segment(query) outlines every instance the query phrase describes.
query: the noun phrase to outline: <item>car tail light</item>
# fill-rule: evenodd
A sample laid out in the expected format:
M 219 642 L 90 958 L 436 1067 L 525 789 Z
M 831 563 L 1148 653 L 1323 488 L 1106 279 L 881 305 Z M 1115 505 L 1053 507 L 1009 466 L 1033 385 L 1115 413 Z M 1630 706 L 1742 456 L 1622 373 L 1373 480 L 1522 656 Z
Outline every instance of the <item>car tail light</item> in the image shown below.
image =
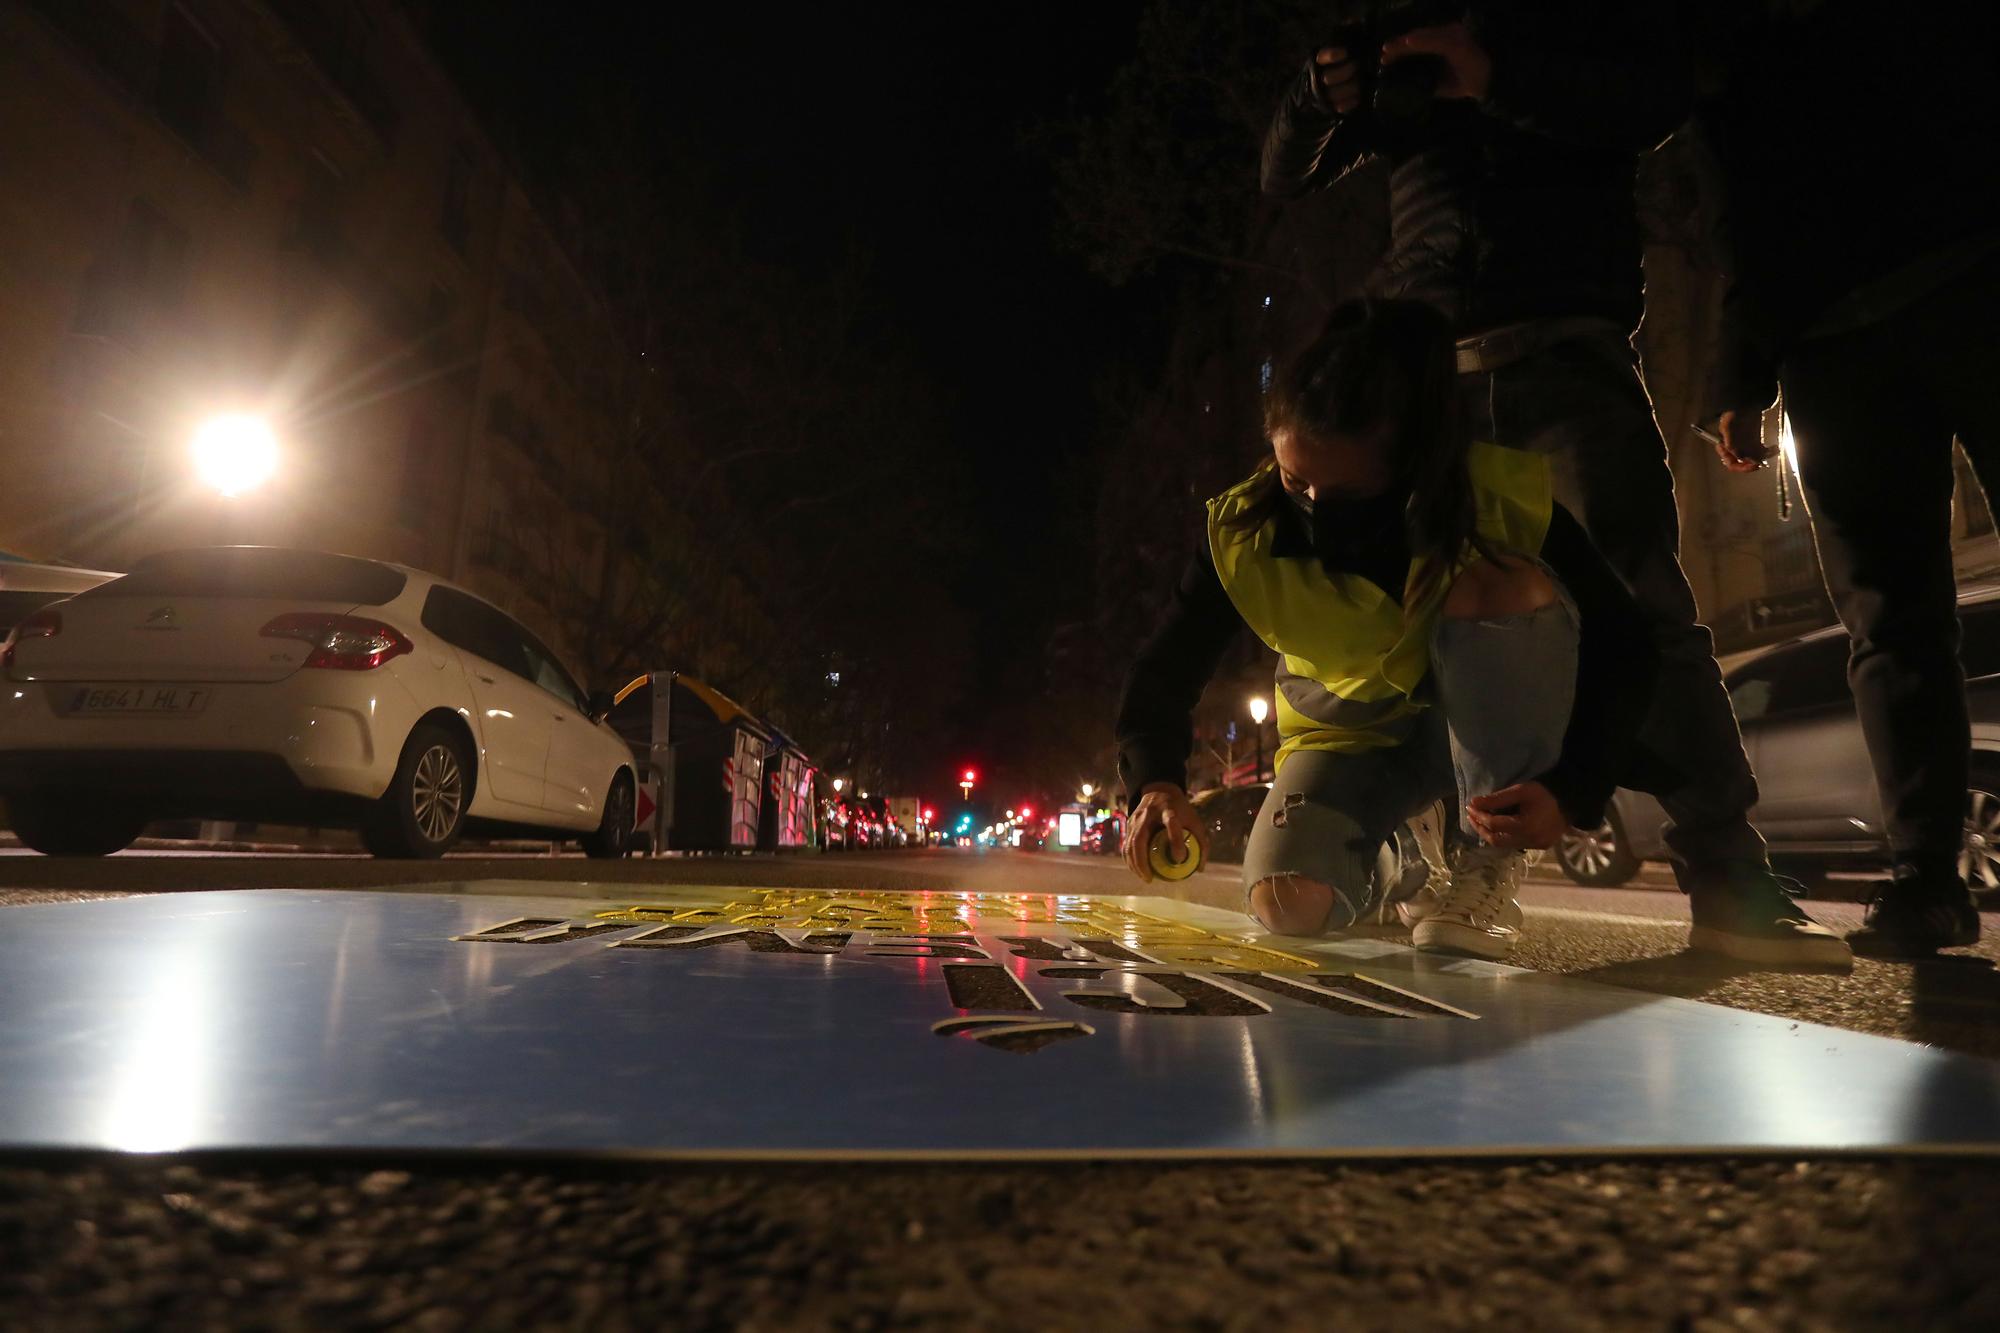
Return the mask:
M 264 637 L 294 639 L 308 644 L 312 650 L 302 667 L 343 670 L 371 670 L 393 658 L 413 651 L 413 644 L 398 630 L 381 622 L 360 617 L 320 613 L 289 613 L 269 621 L 259 632 Z
M 53 638 L 60 634 L 62 629 L 62 618 L 60 612 L 52 608 L 45 608 L 35 612 L 19 623 L 6 639 L 4 649 L 0 649 L 0 667 L 10 668 L 14 665 L 16 645 L 25 640 L 36 638 Z

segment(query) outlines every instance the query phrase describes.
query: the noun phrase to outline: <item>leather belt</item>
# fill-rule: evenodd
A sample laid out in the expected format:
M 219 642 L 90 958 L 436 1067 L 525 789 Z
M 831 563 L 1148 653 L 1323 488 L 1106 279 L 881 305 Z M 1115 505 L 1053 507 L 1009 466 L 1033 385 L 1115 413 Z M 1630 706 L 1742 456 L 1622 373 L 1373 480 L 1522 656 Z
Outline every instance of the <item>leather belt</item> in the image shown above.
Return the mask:
M 1456 343 L 1456 369 L 1461 375 L 1491 372 L 1561 342 L 1587 334 L 1624 331 L 1616 321 L 1599 317 L 1579 316 L 1541 319 L 1504 326 L 1460 339 Z

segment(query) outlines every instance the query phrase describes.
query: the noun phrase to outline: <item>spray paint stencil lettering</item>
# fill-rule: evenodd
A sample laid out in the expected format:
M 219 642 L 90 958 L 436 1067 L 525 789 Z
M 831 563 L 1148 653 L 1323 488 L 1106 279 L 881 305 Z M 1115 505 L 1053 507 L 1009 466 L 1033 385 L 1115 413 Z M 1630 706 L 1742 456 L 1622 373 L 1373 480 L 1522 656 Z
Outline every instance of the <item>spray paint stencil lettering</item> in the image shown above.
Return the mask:
M 464 944 L 557 945 L 650 951 L 660 957 L 734 949 L 762 959 L 832 958 L 853 966 L 892 959 L 934 963 L 937 998 L 958 1011 L 929 1025 L 932 1033 L 1018 1053 L 1034 1052 L 1061 1040 L 1096 1035 L 1089 1015 L 1115 1014 L 1151 1018 L 1258 1019 L 1285 1002 L 1343 1017 L 1382 1020 L 1477 1018 L 1476 1014 L 1364 973 L 1330 970 L 1325 961 L 1110 900 L 985 894 L 913 895 L 759 890 L 713 904 L 633 906 L 599 910 L 582 917 L 516 917 L 455 938 Z

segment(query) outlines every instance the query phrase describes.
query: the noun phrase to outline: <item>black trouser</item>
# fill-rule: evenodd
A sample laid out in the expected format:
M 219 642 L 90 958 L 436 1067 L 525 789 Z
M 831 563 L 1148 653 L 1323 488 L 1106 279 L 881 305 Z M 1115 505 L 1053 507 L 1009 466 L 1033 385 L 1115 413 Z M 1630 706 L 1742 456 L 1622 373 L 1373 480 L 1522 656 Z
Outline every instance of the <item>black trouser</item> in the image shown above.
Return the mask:
M 1459 376 L 1473 437 L 1548 455 L 1554 475 L 1556 499 L 1573 512 L 1649 618 L 1661 657 L 1655 700 L 1640 739 L 1659 765 L 1655 790 L 1672 821 L 1665 836 L 1685 888 L 1689 869 L 1698 873 L 1731 861 L 1765 862 L 1765 844 L 1746 817 L 1758 794 L 1716 660 L 1710 633 L 1699 621 L 1692 591 L 1679 561 L 1679 525 L 1667 453 L 1629 341 L 1614 330 L 1572 338 L 1490 372 Z
M 1894 315 L 1865 329 L 1803 342 L 1785 359 L 1780 372 L 1826 584 L 1853 646 L 1848 675 L 1875 773 L 1891 848 L 1899 860 L 1919 860 L 1943 874 L 1960 853 L 1971 754 L 1951 549 L 1952 439 L 1958 436 L 1983 485 L 2000 474 L 2000 257 Z

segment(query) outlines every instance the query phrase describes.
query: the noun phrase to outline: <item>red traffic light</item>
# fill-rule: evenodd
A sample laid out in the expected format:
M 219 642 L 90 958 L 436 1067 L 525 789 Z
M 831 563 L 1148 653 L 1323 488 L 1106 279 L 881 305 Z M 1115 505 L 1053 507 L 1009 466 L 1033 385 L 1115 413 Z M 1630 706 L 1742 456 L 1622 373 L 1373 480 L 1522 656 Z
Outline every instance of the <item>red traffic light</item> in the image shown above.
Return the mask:
M 1033 814 L 1032 807 L 1024 804 L 1020 809 L 1020 813 L 1023 819 L 1031 818 Z
M 934 808 L 926 808 L 923 813 L 923 817 L 926 822 L 933 822 L 936 818 L 936 812 Z
M 963 777 L 963 781 L 968 782 L 972 782 L 976 781 L 976 772 L 972 769 L 968 768 L 964 773 Z

